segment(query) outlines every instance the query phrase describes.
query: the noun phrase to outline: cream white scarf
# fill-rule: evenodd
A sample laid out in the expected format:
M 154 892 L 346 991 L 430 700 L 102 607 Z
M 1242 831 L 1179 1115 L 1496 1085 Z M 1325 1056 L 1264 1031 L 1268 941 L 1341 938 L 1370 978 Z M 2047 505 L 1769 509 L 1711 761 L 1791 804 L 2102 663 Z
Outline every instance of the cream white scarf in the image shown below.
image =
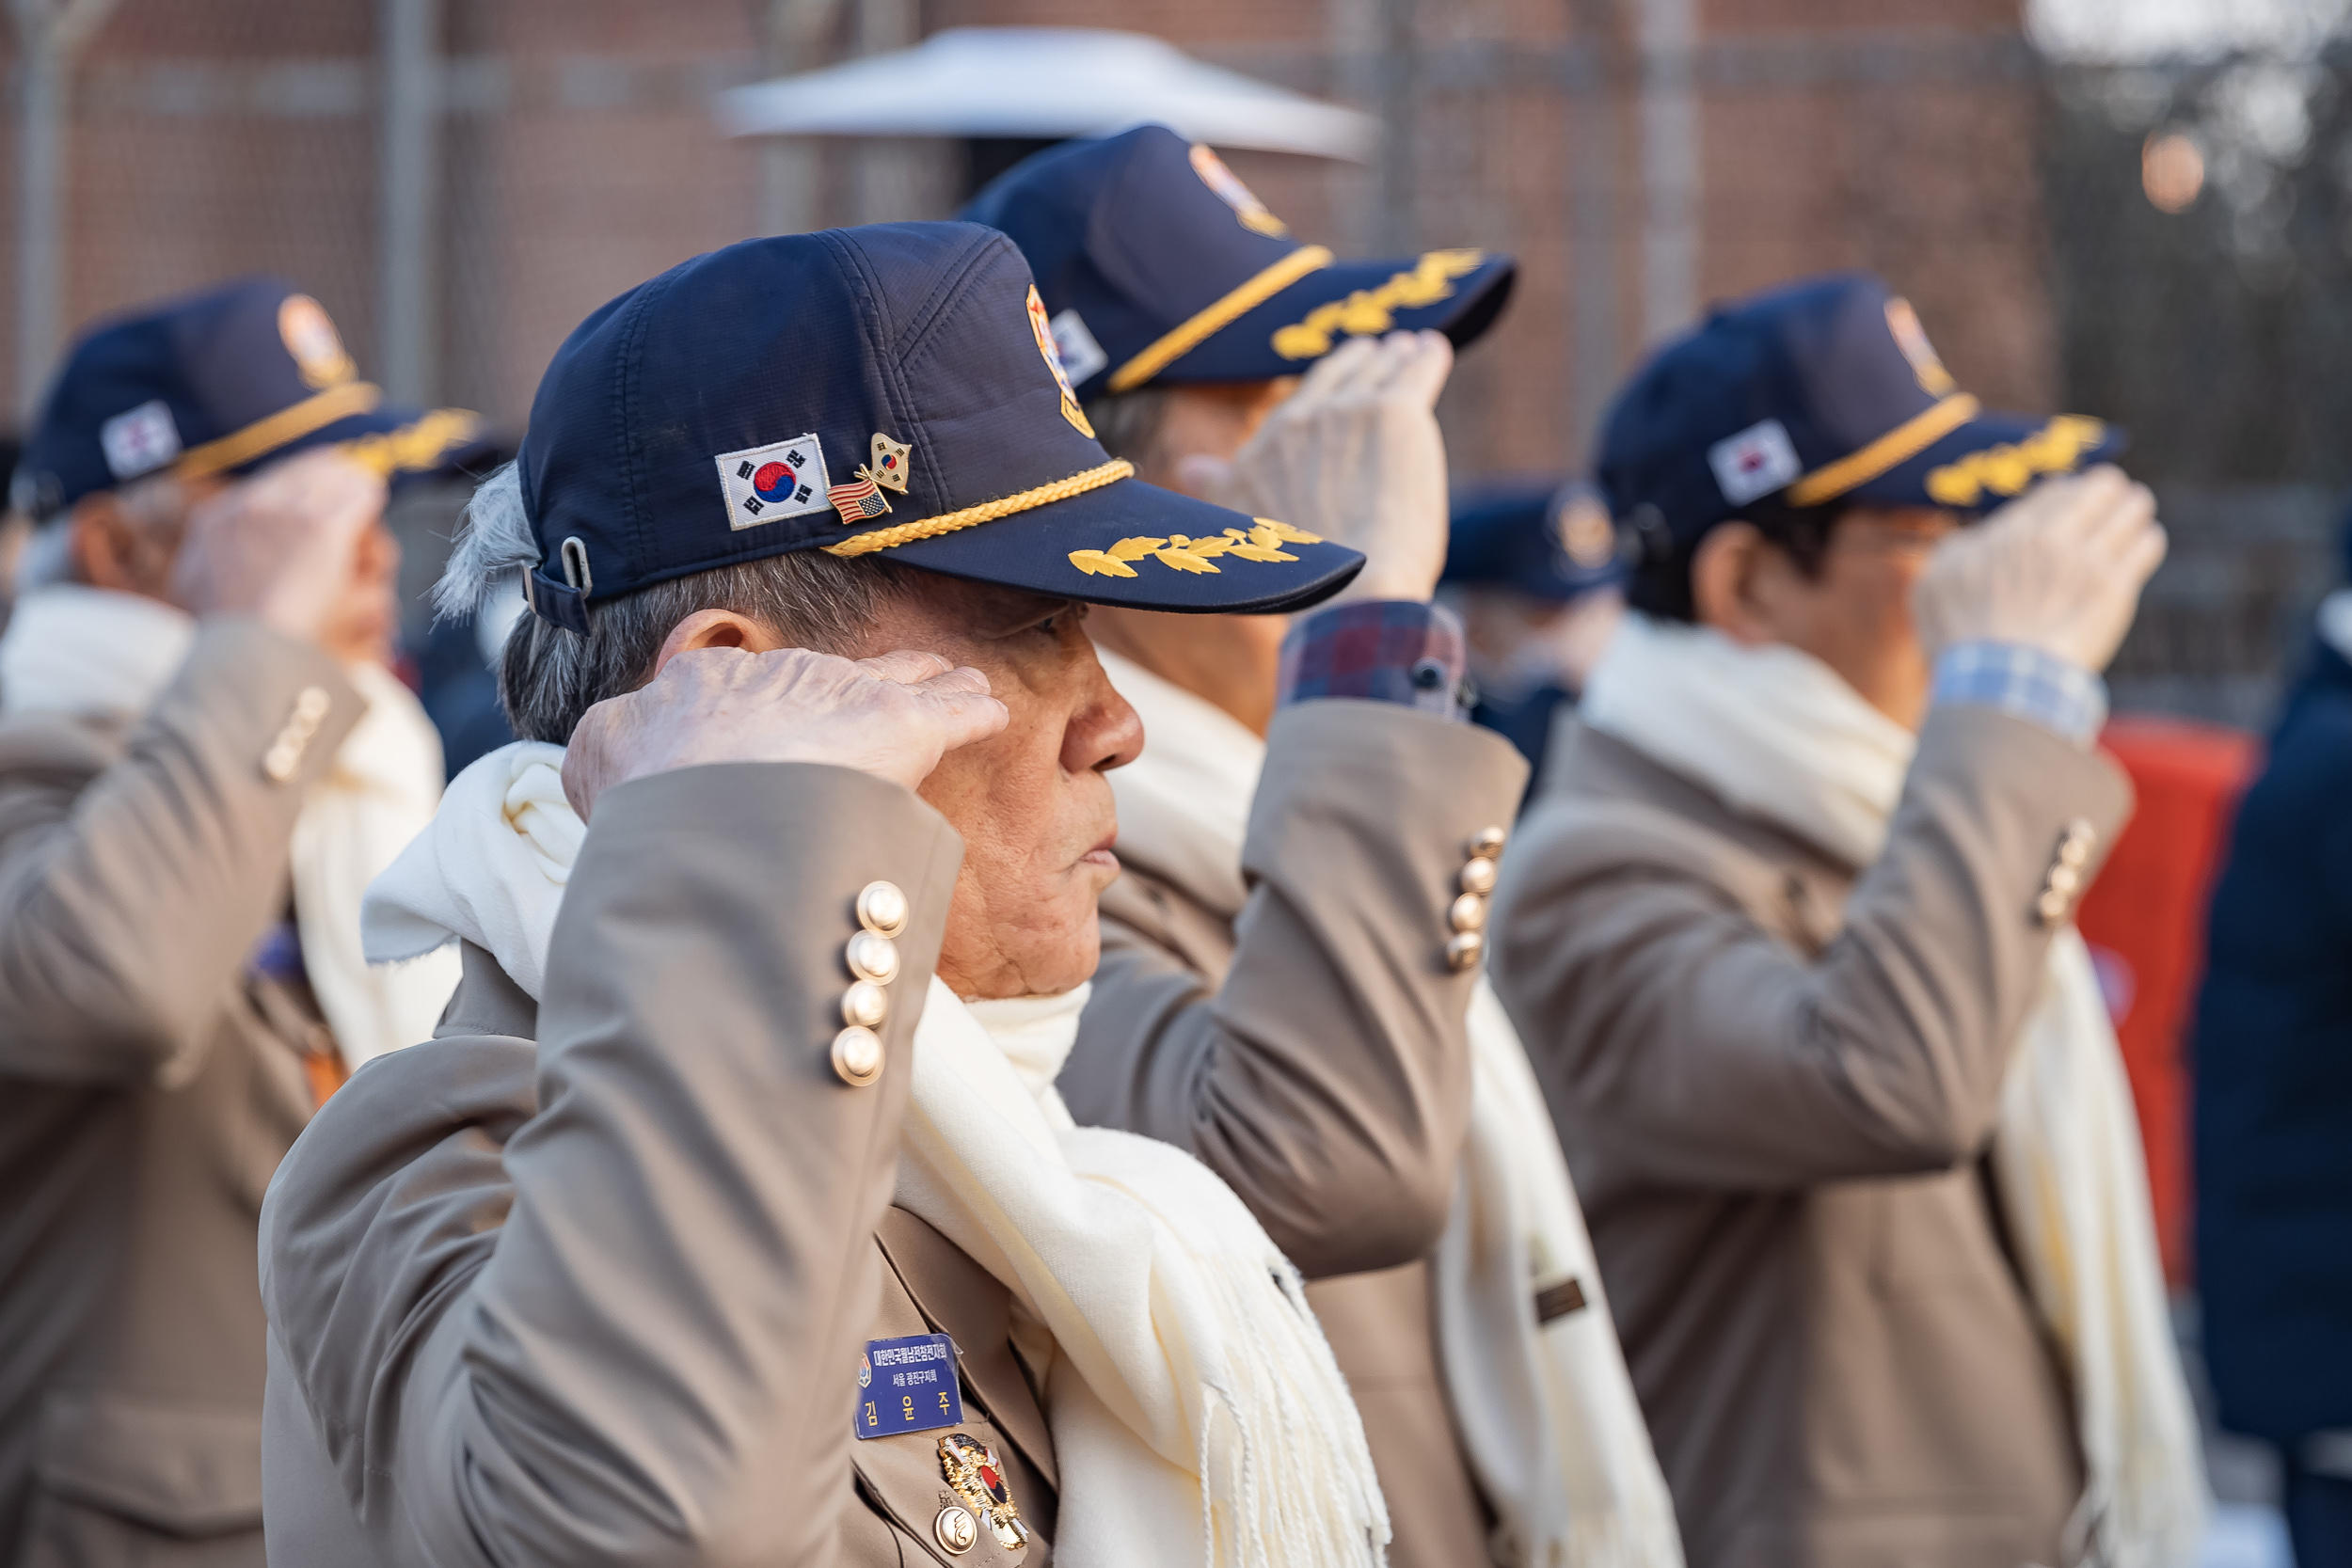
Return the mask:
M 369 708 L 339 751 L 328 773 L 310 785 L 291 843 L 294 898 L 304 967 L 322 1011 L 349 1067 L 429 1036 L 457 982 L 453 955 L 390 971 L 373 969 L 361 956 L 358 907 L 366 885 L 432 817 L 440 791 L 442 766 L 439 739 L 414 696 L 384 669 L 366 663 L 345 671 Z M 196 638 L 196 622 L 173 607 L 139 595 L 56 584 L 28 593 L 18 604 L 0 645 L 0 710 L 11 715 L 44 713 L 130 722 L 149 710 L 176 674 Z
M 1480 1484 L 1498 1513 L 1495 1558 L 1509 1568 L 1677 1568 L 1683 1560 L 1672 1507 L 1624 1364 L 1568 1169 L 1523 1046 L 1483 976 L 1468 1015 L 1472 1073 L 1471 1126 L 1453 1211 L 1434 1261 L 1434 1307 L 1451 1406 Z M 1222 710 L 1120 656 L 1098 649 L 1107 673 L 1143 720 L 1147 745 L 1138 761 L 1109 775 L 1119 809 L 1119 851 L 1231 921 L 1247 899 L 1240 869 L 1244 834 L 1264 757 L 1264 742 Z M 1534 1309 L 1536 1291 L 1575 1278 L 1589 1305 L 1539 1325 Z
M 2068 1361 L 2088 1479 L 2069 1544 L 2091 1560 L 2122 1568 L 2168 1568 L 2195 1561 L 2206 1519 L 2207 1495 L 2195 1421 L 2169 1329 L 2137 1126 L 2113 1031 L 2082 939 L 2071 925 L 2054 942 L 2041 999 L 2026 1022 L 2006 1080 L 1991 1160 L 2030 1298 Z M 1662 624 L 1630 615 L 1589 679 L 1581 719 L 1708 789 L 1737 812 L 1776 823 L 1858 869 L 1878 859 L 1915 748 L 1915 736 L 1873 707 L 1819 659 L 1783 644 L 1747 649 L 1709 629 Z
M 902 1136 L 897 1201 L 935 1227 L 1013 1291 L 1015 1344 L 1041 1380 L 1062 1481 L 1055 1556 L 1077 1568 L 1358 1568 L 1381 1561 L 1391 1530 L 1358 1416 L 1293 1269 L 1228 1187 L 1177 1148 L 1123 1133 L 1074 1127 L 1054 1086 L 1088 994 L 964 1004 L 934 978 L 916 1031 L 911 1103 Z M 561 749 L 521 742 L 479 760 L 456 780 L 432 827 L 371 890 L 364 919 L 372 954 L 405 957 L 461 937 L 485 948 L 527 992 L 538 996 L 552 927 L 584 830 L 561 795 Z

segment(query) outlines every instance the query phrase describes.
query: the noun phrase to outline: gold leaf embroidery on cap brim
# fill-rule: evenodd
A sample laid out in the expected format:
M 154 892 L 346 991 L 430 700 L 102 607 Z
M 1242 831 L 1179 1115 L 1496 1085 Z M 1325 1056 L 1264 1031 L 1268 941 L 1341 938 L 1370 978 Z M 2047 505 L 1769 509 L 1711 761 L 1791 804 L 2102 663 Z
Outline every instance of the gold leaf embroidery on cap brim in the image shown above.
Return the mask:
M 1301 559 L 1280 547 L 1286 544 L 1320 544 L 1323 537 L 1273 519 L 1254 518 L 1250 531 L 1230 526 L 1220 536 L 1189 537 L 1179 533 L 1167 538 L 1139 536 L 1122 539 L 1104 549 L 1087 549 L 1069 552 L 1069 562 L 1086 575 L 1134 578 L 1138 575 L 1131 563 L 1152 558 L 1171 570 L 1197 575 L 1217 575 L 1216 559 L 1228 556 L 1254 562 L 1292 562 Z
M 1311 359 L 1331 352 L 1335 334 L 1372 336 L 1390 331 L 1396 309 L 1423 309 L 1454 295 L 1453 280 L 1476 271 L 1486 261 L 1485 252 L 1474 249 L 1449 249 L 1424 253 L 1411 271 L 1397 273 L 1378 288 L 1355 291 L 1345 298 L 1317 307 L 1299 323 L 1279 329 L 1270 340 L 1273 349 L 1285 359 Z
M 2018 496 L 2039 475 L 2069 472 L 2105 438 L 2106 429 L 2101 420 L 2080 416 L 2057 416 L 2042 429 L 2016 443 L 1997 445 L 1931 469 L 1924 483 L 1932 499 L 1948 506 L 1974 506 L 1987 490 L 1999 497 Z

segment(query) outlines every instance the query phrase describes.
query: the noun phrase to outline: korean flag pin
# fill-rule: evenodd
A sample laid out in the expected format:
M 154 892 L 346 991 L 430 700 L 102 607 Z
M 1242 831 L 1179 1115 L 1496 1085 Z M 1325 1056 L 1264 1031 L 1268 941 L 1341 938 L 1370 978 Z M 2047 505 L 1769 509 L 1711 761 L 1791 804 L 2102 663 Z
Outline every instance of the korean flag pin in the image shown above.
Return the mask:
M 881 486 L 903 494 L 908 490 L 911 445 L 898 441 L 877 431 L 871 437 L 870 477 Z

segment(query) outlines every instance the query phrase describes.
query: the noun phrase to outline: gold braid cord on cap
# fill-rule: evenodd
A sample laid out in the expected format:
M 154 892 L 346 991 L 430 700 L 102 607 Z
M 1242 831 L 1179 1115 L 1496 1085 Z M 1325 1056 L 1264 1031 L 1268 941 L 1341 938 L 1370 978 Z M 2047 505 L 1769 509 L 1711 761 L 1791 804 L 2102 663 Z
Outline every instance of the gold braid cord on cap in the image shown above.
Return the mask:
M 1125 459 L 1115 459 L 1070 477 L 1007 497 L 931 517 L 863 532 L 835 545 L 822 546 L 826 553 L 848 558 L 956 531 L 1073 497 L 1134 476 L 1134 466 Z
M 1216 332 L 1300 278 L 1332 264 L 1334 254 L 1322 245 L 1305 245 L 1268 267 L 1157 340 L 1115 372 L 1107 383 L 1108 391 L 1122 392 L 1137 387 Z

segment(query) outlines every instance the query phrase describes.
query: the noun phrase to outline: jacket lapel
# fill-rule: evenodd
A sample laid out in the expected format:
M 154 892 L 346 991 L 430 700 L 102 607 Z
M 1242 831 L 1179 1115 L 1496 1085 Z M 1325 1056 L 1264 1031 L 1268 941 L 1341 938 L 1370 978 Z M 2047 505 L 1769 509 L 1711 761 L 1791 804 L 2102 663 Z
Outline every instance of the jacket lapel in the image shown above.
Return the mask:
M 948 1334 L 958 1349 L 964 1371 L 992 1420 L 1057 1493 L 1059 1484 L 1049 1427 L 1009 1345 L 1009 1293 L 1004 1286 L 920 1218 L 896 1206 L 886 1210 L 875 1232 L 883 1253 L 933 1331 Z

